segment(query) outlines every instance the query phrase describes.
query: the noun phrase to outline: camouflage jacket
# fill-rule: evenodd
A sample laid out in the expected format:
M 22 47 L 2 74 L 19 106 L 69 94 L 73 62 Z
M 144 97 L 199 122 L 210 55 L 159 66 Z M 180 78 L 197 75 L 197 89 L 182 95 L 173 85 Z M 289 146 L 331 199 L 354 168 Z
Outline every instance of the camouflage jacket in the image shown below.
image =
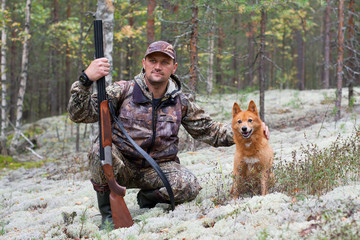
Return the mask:
M 179 140 L 178 135 L 179 129 L 181 124 L 192 137 L 216 147 L 219 146 L 229 146 L 233 144 L 233 135 L 231 125 L 226 125 L 212 120 L 208 114 L 202 109 L 186 94 L 181 91 L 181 85 L 179 80 L 175 75 L 171 75 L 166 93 L 155 107 L 152 96 L 146 85 L 143 73 L 139 73 L 134 80 L 116 82 L 107 87 L 108 98 L 112 101 L 117 112 L 118 117 L 122 122 L 129 135 L 134 139 L 136 143 L 146 151 L 158 162 L 173 161 L 177 161 L 178 145 Z M 97 100 L 96 94 L 90 94 L 90 88 L 84 87 L 78 80 L 72 85 L 71 92 L 71 96 L 68 107 L 69 116 L 72 121 L 79 123 L 90 123 L 98 121 Z M 141 166 L 145 164 L 143 157 L 138 153 L 115 123 L 113 126 L 113 142 L 126 158 Z

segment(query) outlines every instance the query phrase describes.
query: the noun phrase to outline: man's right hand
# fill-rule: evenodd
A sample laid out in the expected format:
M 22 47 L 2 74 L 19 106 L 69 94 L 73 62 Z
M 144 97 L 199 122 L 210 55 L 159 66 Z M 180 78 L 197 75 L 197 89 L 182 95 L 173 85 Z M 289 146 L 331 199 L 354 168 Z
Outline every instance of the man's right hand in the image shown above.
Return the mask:
M 107 58 L 100 58 L 93 60 L 91 63 L 85 71 L 85 73 L 91 81 L 96 81 L 102 77 L 107 76 L 109 73 L 110 69 L 110 65 Z

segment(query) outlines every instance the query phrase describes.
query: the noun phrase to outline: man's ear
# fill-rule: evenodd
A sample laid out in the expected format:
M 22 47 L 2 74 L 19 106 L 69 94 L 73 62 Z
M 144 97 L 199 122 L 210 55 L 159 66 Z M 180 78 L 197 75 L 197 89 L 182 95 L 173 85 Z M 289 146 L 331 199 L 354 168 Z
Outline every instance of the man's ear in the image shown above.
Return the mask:
M 145 71 L 145 58 L 142 59 L 143 68 Z
M 177 61 L 174 66 L 174 68 L 172 72 L 172 74 L 174 74 L 177 68 L 178 64 Z

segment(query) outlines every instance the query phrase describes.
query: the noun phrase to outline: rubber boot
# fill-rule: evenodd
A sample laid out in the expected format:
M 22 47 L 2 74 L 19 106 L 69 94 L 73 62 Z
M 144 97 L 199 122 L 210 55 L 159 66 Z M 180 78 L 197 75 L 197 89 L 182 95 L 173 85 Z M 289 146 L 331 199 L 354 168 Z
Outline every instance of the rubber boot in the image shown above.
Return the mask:
M 168 203 L 168 201 L 164 200 L 164 199 L 158 189 L 155 190 L 140 190 L 137 195 L 137 200 L 140 207 L 141 208 L 153 208 L 155 207 L 157 203 Z
M 101 230 L 105 229 L 107 225 L 110 223 L 110 225 L 113 225 L 112 215 L 110 205 L 110 198 L 109 200 L 110 191 L 106 191 L 108 192 L 97 192 L 97 197 L 99 210 L 101 214 L 102 219 L 100 227 L 100 231 Z M 107 223 L 105 222 L 108 222 L 108 224 Z

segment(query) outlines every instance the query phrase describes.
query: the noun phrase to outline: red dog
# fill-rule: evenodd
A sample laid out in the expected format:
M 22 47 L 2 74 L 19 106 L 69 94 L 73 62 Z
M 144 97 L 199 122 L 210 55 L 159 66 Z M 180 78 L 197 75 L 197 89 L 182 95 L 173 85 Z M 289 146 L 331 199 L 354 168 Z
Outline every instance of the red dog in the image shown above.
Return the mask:
M 238 198 L 239 195 L 250 191 L 254 193 L 260 193 L 264 195 L 268 193 L 269 184 L 273 179 L 272 167 L 273 163 L 273 152 L 264 133 L 263 123 L 259 117 L 255 103 L 250 101 L 247 111 L 242 111 L 237 103 L 234 103 L 233 108 L 233 114 L 232 127 L 234 135 L 234 141 L 236 145 L 236 150 L 234 158 L 234 164 L 233 171 L 234 179 L 231 193 L 234 198 Z

